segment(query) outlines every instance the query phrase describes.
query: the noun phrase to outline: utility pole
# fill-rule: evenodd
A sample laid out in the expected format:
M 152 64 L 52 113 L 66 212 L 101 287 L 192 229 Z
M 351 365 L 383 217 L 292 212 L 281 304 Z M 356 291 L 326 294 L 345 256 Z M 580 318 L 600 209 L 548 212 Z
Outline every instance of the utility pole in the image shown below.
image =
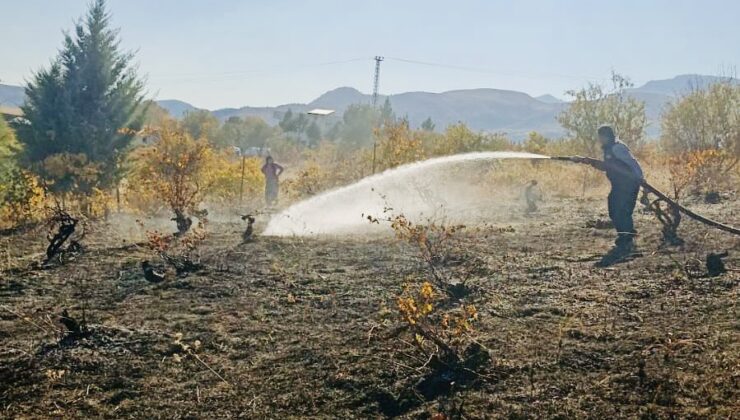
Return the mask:
M 242 153 L 241 172 L 240 193 L 239 198 L 239 202 L 240 206 L 241 206 L 243 199 L 244 182 L 245 172 L 245 164 L 246 156 Z
M 380 64 L 385 58 L 381 56 L 377 56 L 373 59 L 376 61 L 375 68 L 374 78 L 373 93 L 373 97 L 372 101 L 373 107 L 377 105 L 379 82 Z
M 381 56 L 375 56 L 374 60 L 376 61 L 375 67 L 373 89 L 372 105 L 375 107 L 377 106 L 378 92 L 379 88 L 379 84 L 380 64 L 385 58 Z M 372 165 L 372 172 L 374 175 L 376 168 L 376 158 L 377 140 L 375 135 L 374 138 L 373 148 Z

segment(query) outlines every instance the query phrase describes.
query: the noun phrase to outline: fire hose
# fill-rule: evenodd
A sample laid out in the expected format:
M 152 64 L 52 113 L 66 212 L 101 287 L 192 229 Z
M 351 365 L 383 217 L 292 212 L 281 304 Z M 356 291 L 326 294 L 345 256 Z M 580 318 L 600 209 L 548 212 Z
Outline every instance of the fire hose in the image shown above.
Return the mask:
M 668 204 L 687 216 L 695 220 L 707 225 L 736 235 L 740 235 L 740 229 L 715 221 L 700 215 L 686 208 L 670 198 L 660 191 L 648 183 L 644 179 L 640 182 L 642 188 L 646 191 L 653 194 Z M 589 165 L 600 171 L 606 171 L 606 163 L 600 160 L 592 158 L 577 156 L 559 156 L 550 158 L 554 160 L 565 161 Z M 630 174 L 624 174 L 627 176 L 633 176 Z M 618 171 L 622 168 L 616 168 Z

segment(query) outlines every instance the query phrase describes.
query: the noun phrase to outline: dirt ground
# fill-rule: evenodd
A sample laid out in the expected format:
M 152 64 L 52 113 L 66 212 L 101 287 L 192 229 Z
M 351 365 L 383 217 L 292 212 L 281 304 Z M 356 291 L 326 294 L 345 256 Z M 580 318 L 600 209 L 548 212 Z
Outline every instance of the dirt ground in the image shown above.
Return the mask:
M 474 337 L 491 354 L 478 379 L 428 401 L 413 390 L 426 371 L 409 356 L 395 302 L 406 281 L 427 275 L 415 248 L 390 236 L 355 238 L 257 238 L 252 243 L 241 244 L 241 224 L 210 224 L 211 233 L 199 249 L 204 270 L 157 284 L 144 280 L 140 261 L 156 259 L 150 250 L 110 234 L 116 227 L 98 223 L 86 239 L 86 251 L 61 266 L 40 267 L 46 234 L 38 231 L 5 234 L 0 242 L 0 362 L 0 417 L 11 418 L 382 418 L 386 417 L 429 418 L 529 418 L 733 418 L 740 416 L 740 319 L 737 306 L 740 275 L 740 239 L 687 220 L 681 225 L 684 247 L 660 249 L 658 228 L 651 215 L 636 215 L 642 257 L 603 270 L 593 264 L 610 247 L 613 231 L 588 227 L 588 221 L 606 217 L 602 200 L 554 200 L 533 217 L 515 216 L 510 222 L 467 234 L 462 240 L 466 254 L 483 264 L 470 281 L 474 291 L 466 298 L 479 309 Z M 691 204 L 694 209 L 728 223 L 740 225 L 740 202 L 736 200 L 717 205 Z M 704 277 L 702 263 L 707 252 L 730 250 L 726 265 L 733 270 L 718 277 Z M 88 321 L 90 333 L 77 339 L 64 338 L 58 316 L 65 307 L 71 317 Z

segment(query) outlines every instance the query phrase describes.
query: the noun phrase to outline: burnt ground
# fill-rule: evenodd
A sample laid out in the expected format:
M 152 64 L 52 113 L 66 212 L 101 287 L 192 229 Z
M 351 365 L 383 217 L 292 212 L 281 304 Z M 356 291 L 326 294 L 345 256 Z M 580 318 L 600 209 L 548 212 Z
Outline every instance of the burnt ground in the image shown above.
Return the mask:
M 427 418 L 441 413 L 466 418 L 633 418 L 734 418 L 740 413 L 740 328 L 737 303 L 740 278 L 740 239 L 686 220 L 680 230 L 687 244 L 680 248 L 659 249 L 659 230 L 649 215 L 637 215 L 643 257 L 604 270 L 592 264 L 610 247 L 612 231 L 587 227 L 587 221 L 604 217 L 602 201 L 571 200 L 552 204 L 535 217 L 513 221 L 510 229 L 498 226 L 464 234 L 460 241 L 466 256 L 479 264 L 470 282 L 474 290 L 466 299 L 479 309 L 474 338 L 490 352 L 490 362 L 475 381 L 428 400 L 413 390 L 426 371 L 409 353 L 394 302 L 406 281 L 427 275 L 414 247 L 390 237 L 305 239 L 259 237 L 252 243 L 240 244 L 240 225 L 216 224 L 200 250 L 204 270 L 179 279 L 173 275 L 158 285 L 145 281 L 139 263 L 154 256 L 147 248 L 106 236 L 107 226 L 99 223 L 84 252 L 61 266 L 39 267 L 45 238 L 39 231 L 17 232 L 1 238 L 0 307 L 0 418 L 128 417 L 133 418 L 375 418 L 392 417 Z M 735 270 L 714 278 L 704 277 L 700 263 L 708 251 L 730 250 L 727 266 Z M 736 201 L 697 209 L 717 219 L 739 224 L 740 204 Z M 57 317 L 65 307 L 76 320 L 87 319 L 88 333 L 64 338 Z

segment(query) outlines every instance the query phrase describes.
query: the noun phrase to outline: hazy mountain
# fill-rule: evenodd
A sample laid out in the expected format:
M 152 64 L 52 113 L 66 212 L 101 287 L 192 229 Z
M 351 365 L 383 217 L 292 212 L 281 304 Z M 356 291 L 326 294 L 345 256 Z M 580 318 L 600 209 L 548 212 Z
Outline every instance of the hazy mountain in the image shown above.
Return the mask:
M 694 89 L 704 89 L 708 86 L 715 83 L 730 80 L 729 78 L 723 77 L 690 74 L 685 75 L 679 75 L 671 79 L 649 81 L 642 86 L 629 91 L 636 92 L 665 95 L 673 97 L 684 95 Z
M 157 100 L 157 104 L 168 111 L 171 115 L 177 118 L 182 118 L 186 112 L 197 110 L 198 108 L 186 102 L 178 100 Z
M 412 126 L 418 126 L 430 116 L 437 126 L 442 128 L 453 123 L 464 122 L 474 129 L 490 131 L 504 131 L 519 139 L 534 129 L 540 131 L 547 135 L 560 135 L 561 131 L 554 118 L 564 105 L 541 102 L 524 93 L 493 89 L 472 89 L 451 91 L 442 93 L 412 92 L 388 96 L 396 115 L 408 118 Z M 247 107 L 236 109 L 221 109 L 212 112 L 223 121 L 232 116 L 255 116 L 260 117 L 273 124 L 290 108 L 294 112 L 306 112 L 315 108 L 333 109 L 337 112 L 333 118 L 339 118 L 347 107 L 353 104 L 368 104 L 372 102 L 372 96 L 349 87 L 341 87 L 328 92 L 307 104 L 290 104 L 272 108 L 266 107 L 261 108 Z M 387 96 L 380 96 L 378 102 L 384 102 Z
M 714 83 L 728 80 L 728 78 L 700 75 L 690 75 L 680 75 L 670 79 L 649 81 L 640 87 L 629 89 L 627 90 L 628 94 L 638 100 L 645 102 L 645 107 L 648 123 L 647 132 L 648 136 L 658 136 L 660 133 L 660 117 L 670 103 L 695 89 L 703 89 Z M 736 83 L 739 81 L 732 79 Z
M 563 103 L 564 101 L 549 94 L 545 94 L 536 97 L 534 98 L 542 102 L 549 103 Z
M 372 103 L 372 96 L 364 94 L 353 88 L 349 87 L 341 87 L 327 92 L 308 104 L 308 108 L 322 108 L 340 110 L 346 109 L 349 105 L 361 103 Z M 383 97 L 378 100 L 383 101 L 385 97 Z
M 0 105 L 10 107 L 20 107 L 25 100 L 25 93 L 23 88 L 18 86 L 0 84 Z
M 521 92 L 486 88 L 448 91 L 440 93 L 420 92 L 410 92 L 388 96 L 396 115 L 407 117 L 413 126 L 418 126 L 427 118 L 431 117 L 439 130 L 450 124 L 462 122 L 477 130 L 504 132 L 516 139 L 524 138 L 529 131 L 537 131 L 547 136 L 559 136 L 564 133 L 556 120 L 558 114 L 567 107 L 567 103 L 551 95 L 543 95 L 536 98 Z M 217 109 L 211 112 L 223 121 L 233 116 L 257 116 L 272 124 L 276 124 L 288 109 L 298 112 L 306 112 L 314 108 L 325 108 L 337 111 L 331 119 L 338 119 L 350 104 L 371 103 L 373 97 L 350 87 L 341 87 L 325 93 L 307 104 L 288 104 L 275 107 L 250 107 Z M 660 133 L 659 119 L 667 104 L 693 89 L 705 87 L 723 79 L 718 77 L 697 75 L 680 75 L 671 79 L 650 81 L 641 86 L 627 90 L 630 95 L 645 102 L 647 116 L 649 121 L 648 134 L 654 136 Z M 25 94 L 21 87 L 0 84 L 0 105 L 11 106 L 21 106 Z M 180 100 L 161 100 L 156 102 L 174 116 L 180 118 L 187 112 L 198 108 Z M 381 95 L 379 102 L 385 101 L 386 97 Z
M 306 112 L 311 109 L 309 105 L 305 104 L 288 104 L 275 107 L 255 107 L 227 108 L 219 109 L 211 112 L 222 121 L 234 116 L 245 117 L 249 116 L 262 118 L 264 120 L 269 124 L 274 125 L 278 123 L 282 117 L 282 115 L 290 109 L 294 112 Z
M 529 131 L 537 131 L 547 136 L 559 136 L 564 133 L 556 120 L 558 114 L 567 107 L 567 103 L 551 95 L 543 95 L 535 98 L 521 92 L 493 89 L 466 89 L 439 93 L 411 92 L 388 96 L 396 115 L 407 117 L 414 127 L 430 116 L 440 130 L 449 124 L 461 121 L 478 130 L 504 132 L 516 139 L 524 138 Z M 722 79 L 718 77 L 697 75 L 680 75 L 671 79 L 650 81 L 641 86 L 627 90 L 630 95 L 645 102 L 648 121 L 648 136 L 658 136 L 660 127 L 659 119 L 667 104 L 694 88 L 703 88 Z M 313 108 L 327 108 L 336 110 L 339 117 L 349 104 L 362 103 L 371 104 L 372 97 L 347 86 L 327 92 L 308 104 L 294 104 L 275 107 L 228 109 L 213 111 L 221 120 L 233 116 L 258 116 L 274 124 L 288 108 L 296 112 L 305 112 Z M 381 95 L 378 102 L 383 103 L 386 97 Z

